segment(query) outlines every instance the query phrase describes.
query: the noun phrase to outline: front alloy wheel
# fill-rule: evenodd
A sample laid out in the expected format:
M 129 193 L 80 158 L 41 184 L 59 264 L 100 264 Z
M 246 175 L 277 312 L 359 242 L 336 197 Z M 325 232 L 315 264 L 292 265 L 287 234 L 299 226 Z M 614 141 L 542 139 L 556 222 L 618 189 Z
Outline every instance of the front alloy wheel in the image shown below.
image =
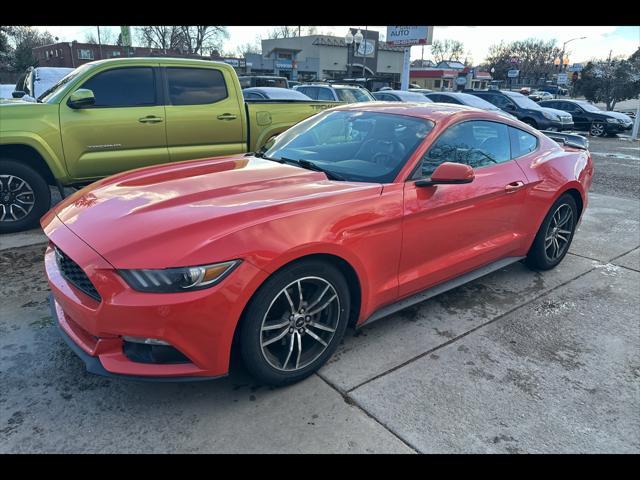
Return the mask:
M 603 123 L 599 122 L 593 122 L 591 126 L 589 131 L 591 135 L 596 137 L 600 137 L 604 136 L 605 132 L 605 126 Z
M 340 315 L 340 303 L 336 290 L 327 280 L 317 277 L 303 277 L 289 284 L 275 297 L 263 319 L 261 330 L 261 347 L 263 356 L 273 368 L 284 371 L 296 371 L 304 368 L 322 355 L 335 333 Z
M 239 338 L 242 356 L 247 369 L 259 380 L 267 384 L 282 385 L 296 382 L 315 372 L 332 355 L 344 334 L 350 310 L 350 292 L 344 276 L 333 264 L 315 259 L 300 261 L 285 267 L 271 276 L 255 294 L 249 303 L 240 325 Z

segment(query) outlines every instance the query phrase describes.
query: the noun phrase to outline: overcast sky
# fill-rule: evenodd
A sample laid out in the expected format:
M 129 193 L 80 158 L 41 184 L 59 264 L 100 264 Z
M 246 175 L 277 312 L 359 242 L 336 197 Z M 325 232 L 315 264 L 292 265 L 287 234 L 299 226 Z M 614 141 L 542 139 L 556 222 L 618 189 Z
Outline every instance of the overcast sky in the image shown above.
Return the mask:
M 593 58 L 605 58 L 611 50 L 614 56 L 619 55 L 630 56 L 640 45 L 640 26 L 625 27 L 607 26 L 544 26 L 540 27 L 530 26 L 435 26 L 433 39 L 453 39 L 462 41 L 475 64 L 482 62 L 488 52 L 490 46 L 501 41 L 507 42 L 529 38 L 555 39 L 560 47 L 565 41 L 578 37 L 588 37 L 583 40 L 576 40 L 568 44 L 567 48 L 571 63 L 588 61 Z M 223 52 L 228 53 L 234 52 L 238 46 L 266 37 L 272 26 L 231 26 L 227 28 L 231 37 L 224 43 Z M 84 40 L 87 34 L 96 32 L 96 26 L 41 26 L 36 28 L 49 31 L 61 41 Z M 318 32 L 342 36 L 347 32 L 348 26 L 317 26 Z M 420 59 L 422 54 L 422 47 L 417 46 L 412 48 L 412 59 Z M 101 26 L 101 32 L 110 30 L 116 38 L 120 27 Z M 386 32 L 386 26 L 368 26 L 370 30 L 379 30 L 383 36 Z M 431 58 L 430 47 L 424 47 L 424 59 Z M 352 25 L 364 30 L 365 26 Z

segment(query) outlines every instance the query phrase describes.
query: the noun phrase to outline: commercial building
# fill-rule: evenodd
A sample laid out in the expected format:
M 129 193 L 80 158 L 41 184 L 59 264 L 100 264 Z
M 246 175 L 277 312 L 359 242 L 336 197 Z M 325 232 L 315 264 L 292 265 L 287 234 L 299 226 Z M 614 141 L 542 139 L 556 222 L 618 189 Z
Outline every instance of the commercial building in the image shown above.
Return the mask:
M 490 73 L 481 71 L 476 68 L 470 68 L 459 62 L 455 61 L 445 61 L 441 62 L 436 65 L 429 61 L 431 65 L 421 61 L 417 61 L 412 64 L 410 72 L 410 82 L 423 88 L 441 91 L 447 91 L 467 89 L 471 88 L 476 89 L 486 89 L 492 78 Z
M 325 35 L 316 35 L 262 40 L 262 54 L 246 54 L 247 70 L 254 75 L 273 75 L 282 76 L 292 80 L 306 81 L 319 80 L 340 80 L 357 77 L 385 79 L 389 82 L 399 82 L 403 60 L 403 49 L 379 41 L 379 31 L 362 31 L 364 38 L 356 50 L 356 44 L 347 45 L 344 38 Z

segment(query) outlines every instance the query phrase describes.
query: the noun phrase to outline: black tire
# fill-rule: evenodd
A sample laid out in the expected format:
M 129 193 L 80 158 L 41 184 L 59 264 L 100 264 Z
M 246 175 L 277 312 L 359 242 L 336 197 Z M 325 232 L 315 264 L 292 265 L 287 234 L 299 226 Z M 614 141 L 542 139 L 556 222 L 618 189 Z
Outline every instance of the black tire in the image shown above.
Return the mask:
M 528 118 L 522 120 L 523 122 L 524 123 L 536 129 L 538 129 L 538 125 L 536 121 L 532 119 Z
M 4 214 L 4 219 L 0 221 L 0 233 L 16 232 L 37 227 L 39 220 L 49 209 L 51 205 L 51 195 L 49 186 L 43 177 L 35 170 L 22 162 L 7 158 L 0 158 L 0 218 Z M 22 216 L 22 212 L 18 207 L 9 215 L 11 204 L 16 205 L 16 199 L 10 197 L 9 187 L 14 188 L 16 178 L 24 181 L 32 193 L 21 194 L 21 201 L 29 200 L 34 202 L 27 214 Z M 13 177 L 11 187 L 6 183 Z M 21 206 L 28 207 L 21 202 L 17 203 Z M 17 219 L 10 218 L 17 217 Z
M 576 202 L 570 194 L 564 194 L 553 204 L 541 225 L 526 258 L 525 263 L 531 268 L 535 270 L 548 270 L 553 268 L 559 264 L 566 255 L 570 247 L 576 228 L 578 217 Z M 553 244 L 546 248 L 547 240 L 553 233 L 555 222 L 554 217 L 560 209 L 560 213 L 567 208 L 571 210 L 571 219 L 567 221 L 566 228 L 564 224 L 559 232 L 569 231 L 566 244 L 563 244 L 559 255 L 554 256 L 548 252 L 554 253 L 554 249 Z
M 606 126 L 603 122 L 593 121 L 589 129 L 589 134 L 595 137 L 604 137 L 606 134 Z
M 253 296 L 243 316 L 239 337 L 241 354 L 246 367 L 255 378 L 265 384 L 280 386 L 295 383 L 309 376 L 321 367 L 331 356 L 341 341 L 348 323 L 350 308 L 350 293 L 346 280 L 340 271 L 330 263 L 318 260 L 303 260 L 286 267 L 272 275 Z M 306 343 L 311 345 L 308 351 L 313 352 L 312 348 L 324 348 L 314 360 L 298 369 L 284 371 L 275 367 L 270 363 L 274 361 L 273 357 L 269 360 L 263 350 L 263 321 L 272 305 L 276 305 L 284 288 L 301 278 L 316 277 L 322 279 L 333 287 L 338 299 L 334 308 L 335 330 L 325 346 L 314 346 L 316 341 L 308 335 L 299 337 L 301 342 L 306 338 Z M 294 347 L 297 354 L 298 346 L 295 332 L 291 333 L 291 328 L 285 327 L 288 332 L 285 337 L 274 343 L 272 348 L 281 348 L 286 352 L 286 342 L 290 341 L 290 348 Z M 286 314 L 275 321 L 283 320 L 287 322 Z M 296 303 L 295 289 L 292 293 L 292 300 Z M 288 356 L 282 363 L 287 367 Z M 324 303 L 326 297 L 321 297 Z M 276 329 L 274 336 L 278 336 Z

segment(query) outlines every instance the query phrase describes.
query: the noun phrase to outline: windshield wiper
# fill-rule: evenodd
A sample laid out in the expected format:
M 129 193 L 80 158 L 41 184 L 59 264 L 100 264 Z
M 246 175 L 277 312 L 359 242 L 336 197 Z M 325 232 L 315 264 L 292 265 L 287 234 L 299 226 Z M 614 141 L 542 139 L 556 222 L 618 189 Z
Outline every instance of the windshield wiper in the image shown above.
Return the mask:
M 251 153 L 247 154 L 255 157 L 277 162 L 278 163 L 285 163 L 285 159 L 278 159 L 266 156 L 263 152 L 254 152 L 256 153 Z
M 319 166 L 315 163 L 311 161 L 303 159 L 296 160 L 284 157 L 281 157 L 281 161 L 292 163 L 306 169 L 322 172 L 326 174 L 329 179 L 333 180 L 344 181 L 345 178 L 335 173 L 325 169 Z

